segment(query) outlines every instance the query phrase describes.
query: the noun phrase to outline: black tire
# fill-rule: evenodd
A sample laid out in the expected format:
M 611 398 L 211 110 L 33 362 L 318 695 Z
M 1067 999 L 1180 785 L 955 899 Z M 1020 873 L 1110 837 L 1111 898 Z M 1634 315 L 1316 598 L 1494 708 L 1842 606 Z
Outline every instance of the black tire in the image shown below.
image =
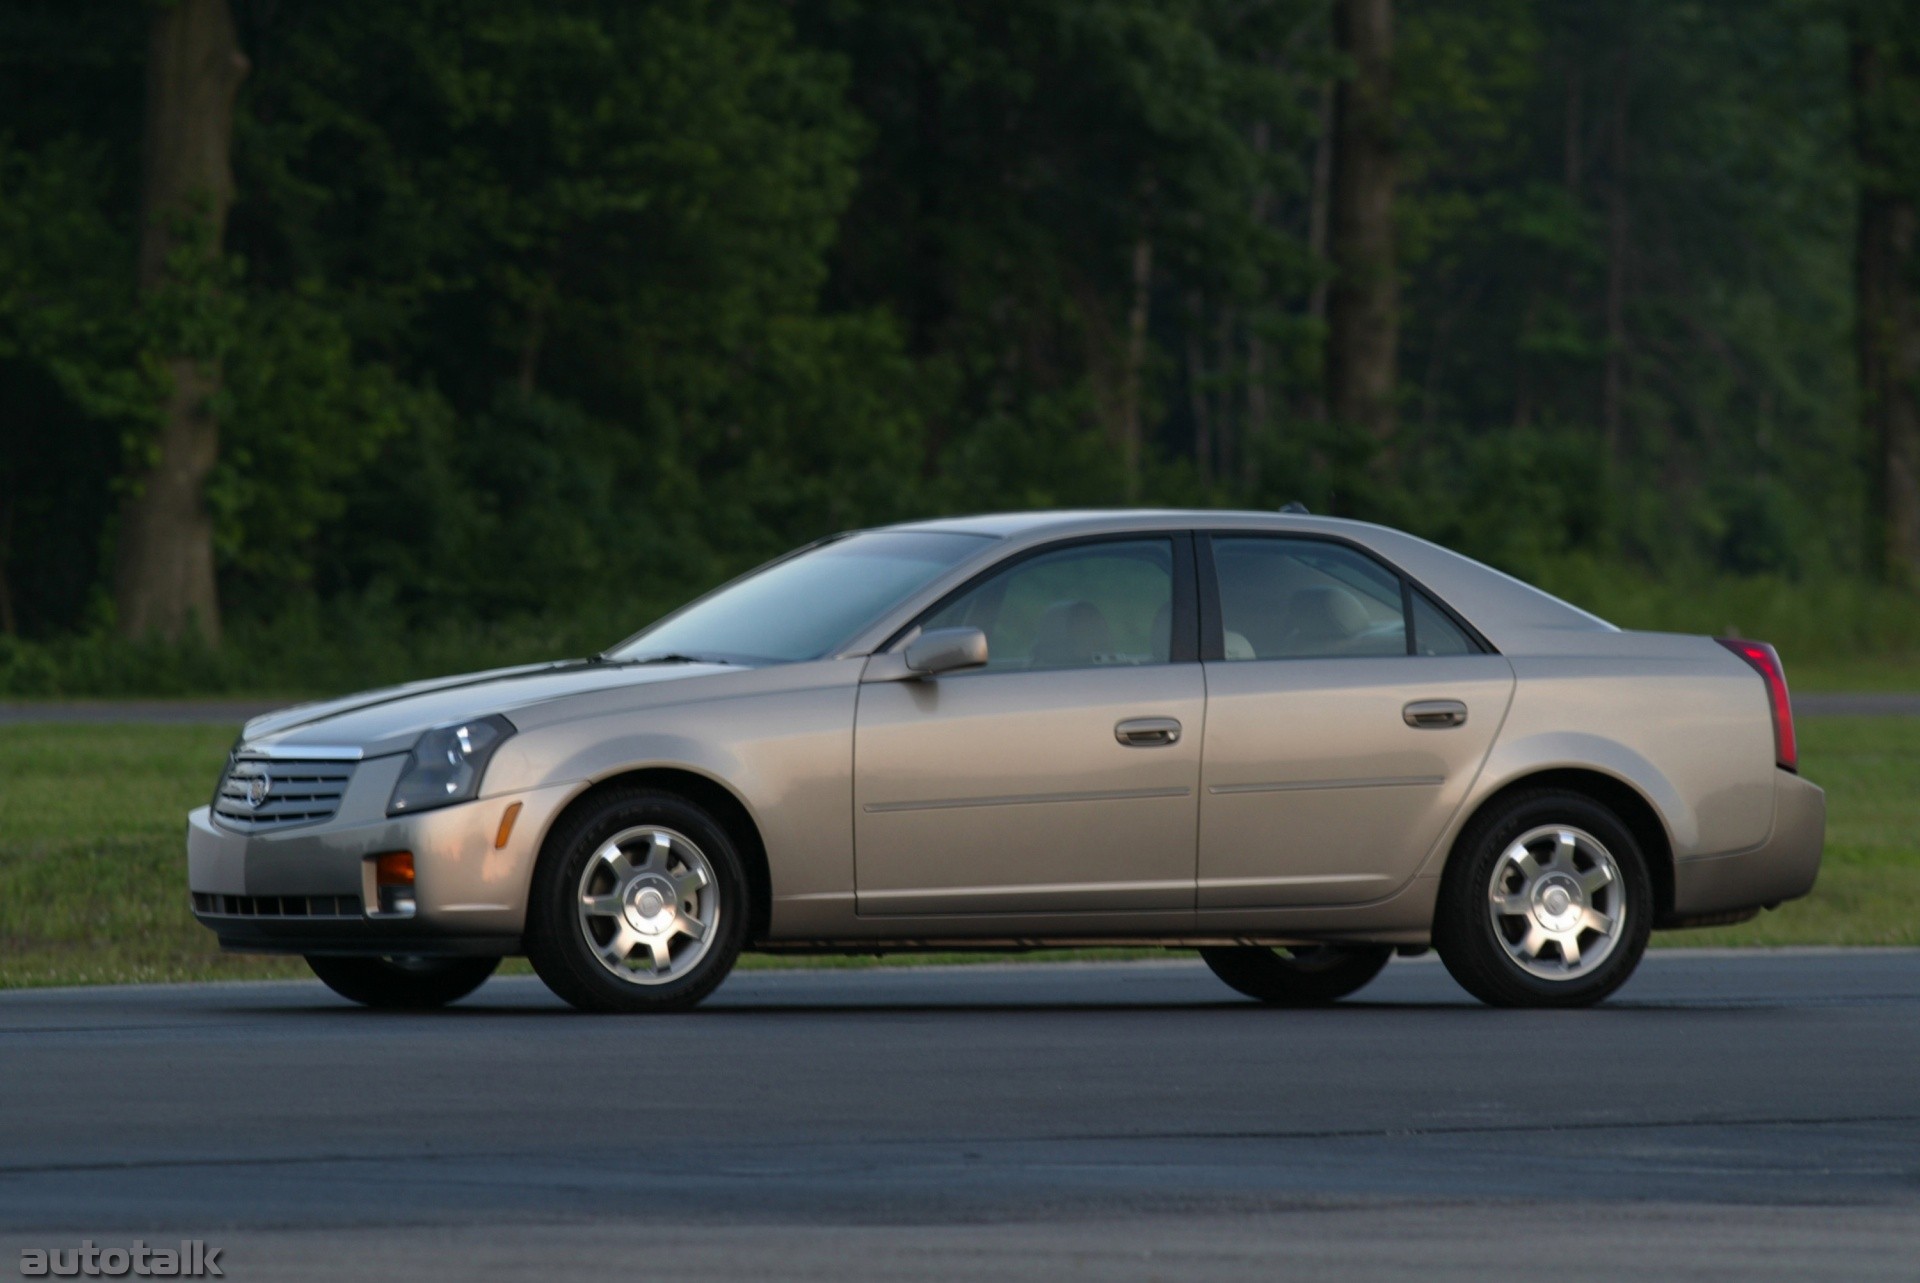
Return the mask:
M 564 817 L 547 841 L 533 877 L 525 939 L 526 952 L 538 975 L 559 998 L 584 1011 L 629 1014 L 682 1011 L 697 1005 L 728 976 L 745 944 L 750 924 L 750 899 L 744 863 L 727 828 L 701 807 L 679 795 L 655 789 L 629 788 L 604 794 Z M 690 843 L 693 854 L 704 858 L 714 899 L 707 913 L 705 949 L 680 975 L 641 978 L 637 967 L 625 979 L 601 958 L 606 945 L 585 922 L 579 907 L 588 863 L 604 845 L 626 832 L 652 828 L 666 830 Z M 686 847 L 674 847 L 683 873 L 688 869 Z M 608 921 L 614 930 L 623 929 L 617 917 Z
M 1564 790 L 1544 789 L 1517 793 L 1476 818 L 1460 837 L 1442 880 L 1435 916 L 1434 945 L 1457 983 L 1485 1004 L 1504 1007 L 1579 1007 L 1595 1004 L 1610 995 L 1631 976 L 1646 949 L 1653 918 L 1652 885 L 1645 858 L 1629 827 L 1610 809 L 1587 795 Z M 1558 977 L 1537 975 L 1525 967 L 1513 950 L 1527 951 L 1523 938 L 1535 922 L 1520 915 L 1493 917 L 1494 872 L 1506 863 L 1505 854 L 1517 840 L 1538 830 L 1559 827 L 1596 839 L 1617 869 L 1617 880 L 1588 895 L 1609 916 L 1622 911 L 1625 916 L 1603 955 L 1599 948 L 1609 938 L 1598 932 L 1584 932 L 1574 941 L 1583 958 L 1600 957 L 1589 968 Z M 1596 862 L 1593 851 L 1576 853 L 1590 873 Z M 1508 865 L 1509 887 L 1527 885 Z M 1537 962 L 1547 968 L 1552 957 Z
M 1347 996 L 1372 981 L 1392 958 L 1390 947 L 1358 945 L 1323 945 L 1282 950 L 1256 946 L 1203 948 L 1200 955 L 1215 975 L 1238 992 L 1271 1005 L 1295 1007 L 1328 1004 Z
M 501 959 L 494 957 L 454 958 L 386 957 L 348 957 L 315 955 L 305 960 L 324 985 L 345 998 L 370 1008 L 396 1010 L 429 1010 L 443 1007 L 472 993 L 494 973 Z

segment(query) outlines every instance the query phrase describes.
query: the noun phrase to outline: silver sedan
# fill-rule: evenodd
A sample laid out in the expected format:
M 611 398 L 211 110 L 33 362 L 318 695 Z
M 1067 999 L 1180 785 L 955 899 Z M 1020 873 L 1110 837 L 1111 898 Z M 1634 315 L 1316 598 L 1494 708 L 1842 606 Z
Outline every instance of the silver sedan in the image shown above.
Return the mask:
M 1380 526 L 1305 515 L 1202 512 L 1026 513 L 923 522 L 834 536 L 742 576 L 597 656 L 424 682 L 286 710 L 249 722 L 209 804 L 188 817 L 188 868 L 193 910 L 231 951 L 298 953 L 340 994 L 373 1006 L 435 1007 L 469 993 L 508 955 L 525 954 L 555 993 L 582 1009 L 636 1013 L 690 1008 L 721 983 L 742 951 L 847 954 L 1111 945 L 1193 949 L 1233 989 L 1276 1005 L 1328 1002 L 1358 990 L 1394 956 L 1434 948 L 1465 989 L 1494 1005 L 1574 1006 L 1598 1002 L 1629 978 L 1654 929 L 1736 922 L 1810 891 L 1824 842 L 1824 793 L 1798 776 L 1791 705 L 1778 656 L 1764 643 L 1626 631 L 1437 545 Z

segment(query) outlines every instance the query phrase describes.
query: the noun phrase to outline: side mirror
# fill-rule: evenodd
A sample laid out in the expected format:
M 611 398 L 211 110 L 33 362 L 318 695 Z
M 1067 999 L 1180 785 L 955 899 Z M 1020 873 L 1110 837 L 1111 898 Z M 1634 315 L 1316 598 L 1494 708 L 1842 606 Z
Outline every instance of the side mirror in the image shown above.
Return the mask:
M 907 646 L 904 657 L 906 667 L 912 674 L 928 676 L 954 670 L 985 665 L 988 661 L 988 642 L 982 630 L 972 627 L 961 627 L 935 630 L 924 633 Z

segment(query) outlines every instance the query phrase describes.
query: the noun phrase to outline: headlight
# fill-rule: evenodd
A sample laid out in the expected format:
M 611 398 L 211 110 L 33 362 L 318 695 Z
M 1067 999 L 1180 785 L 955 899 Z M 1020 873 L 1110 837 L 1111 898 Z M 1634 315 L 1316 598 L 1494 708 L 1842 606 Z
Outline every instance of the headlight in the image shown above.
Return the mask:
M 394 789 L 386 812 L 392 816 L 470 800 L 475 797 L 488 760 L 500 744 L 516 730 L 505 717 L 496 715 L 429 730 L 417 741 Z

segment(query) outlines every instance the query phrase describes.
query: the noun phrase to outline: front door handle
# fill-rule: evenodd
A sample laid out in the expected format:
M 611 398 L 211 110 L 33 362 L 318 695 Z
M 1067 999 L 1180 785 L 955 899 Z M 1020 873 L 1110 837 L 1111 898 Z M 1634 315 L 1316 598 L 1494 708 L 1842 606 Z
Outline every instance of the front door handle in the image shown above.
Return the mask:
M 1120 721 L 1115 728 L 1115 739 L 1124 746 L 1136 747 L 1168 746 L 1178 742 L 1182 727 L 1178 720 L 1171 718 L 1137 718 Z
M 1427 729 L 1451 728 L 1464 725 L 1467 719 L 1467 707 L 1463 702 L 1455 700 L 1425 700 L 1407 703 L 1403 710 L 1404 721 L 1411 727 Z

